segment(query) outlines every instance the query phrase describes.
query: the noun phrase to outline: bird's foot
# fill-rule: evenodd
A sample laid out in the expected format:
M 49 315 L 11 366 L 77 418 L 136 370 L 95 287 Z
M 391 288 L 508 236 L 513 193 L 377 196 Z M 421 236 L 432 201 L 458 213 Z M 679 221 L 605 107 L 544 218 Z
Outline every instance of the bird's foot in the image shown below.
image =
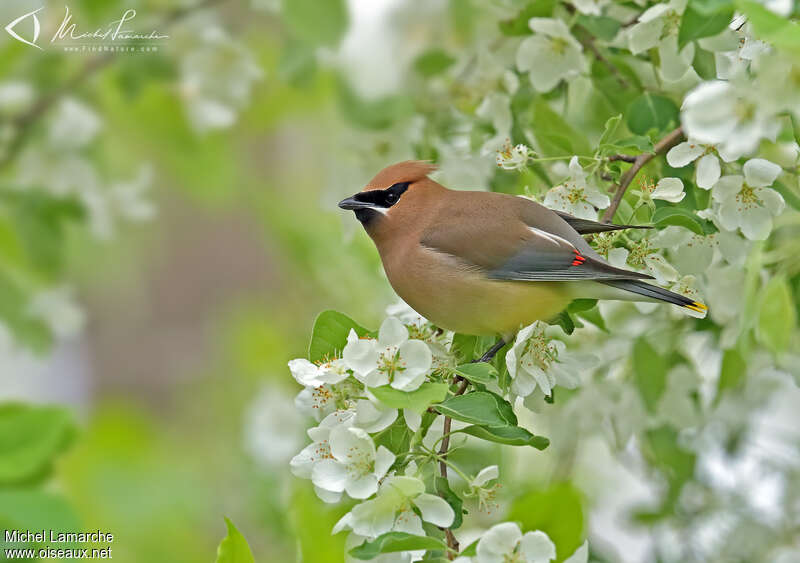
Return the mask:
M 478 359 L 473 361 L 473 363 L 484 362 L 490 362 L 496 354 L 506 343 L 504 339 L 502 337 Z

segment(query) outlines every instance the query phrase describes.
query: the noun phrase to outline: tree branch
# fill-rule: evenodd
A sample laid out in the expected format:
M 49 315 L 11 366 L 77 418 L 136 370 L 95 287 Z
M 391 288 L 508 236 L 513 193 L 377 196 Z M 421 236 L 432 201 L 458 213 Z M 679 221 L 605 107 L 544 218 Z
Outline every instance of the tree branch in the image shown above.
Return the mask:
M 635 157 L 632 167 L 625 172 L 622 176 L 614 194 L 611 204 L 606 210 L 601 220 L 607 223 L 611 221 L 624 196 L 627 189 L 640 169 L 644 166 L 657 155 L 666 151 L 676 144 L 683 136 L 683 132 L 682 127 L 679 127 L 669 133 L 654 146 L 654 152 L 641 154 Z M 617 160 L 626 160 L 622 158 L 618 158 Z
M 446 459 L 450 441 L 450 435 L 452 419 L 445 415 L 443 427 L 443 437 L 441 446 L 438 453 L 441 458 L 440 463 L 440 473 L 443 478 L 447 479 L 447 465 L 444 460 Z M 459 544 L 451 529 L 448 526 L 445 530 L 447 545 L 454 551 L 448 552 L 448 559 L 453 560 L 459 549 Z M 462 395 L 466 390 L 469 383 L 466 379 L 462 379 L 459 389 L 455 392 L 455 396 Z

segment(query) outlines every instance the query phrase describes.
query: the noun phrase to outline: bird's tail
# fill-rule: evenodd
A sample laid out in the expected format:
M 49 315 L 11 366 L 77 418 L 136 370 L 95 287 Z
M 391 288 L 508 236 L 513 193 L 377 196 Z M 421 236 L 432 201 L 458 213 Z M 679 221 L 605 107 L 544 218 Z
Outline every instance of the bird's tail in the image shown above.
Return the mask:
M 650 299 L 660 301 L 671 303 L 685 308 L 691 310 L 704 316 L 708 310 L 707 306 L 688 297 L 638 280 L 598 280 L 599 282 L 612 287 L 637 294 Z

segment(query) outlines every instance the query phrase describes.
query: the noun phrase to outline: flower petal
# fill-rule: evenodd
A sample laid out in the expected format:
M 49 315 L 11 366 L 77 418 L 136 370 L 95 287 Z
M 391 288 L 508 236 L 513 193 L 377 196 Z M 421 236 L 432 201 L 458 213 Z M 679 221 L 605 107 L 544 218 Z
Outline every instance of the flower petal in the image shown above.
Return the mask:
M 408 330 L 399 319 L 392 317 L 387 317 L 382 324 L 379 330 L 378 342 L 381 347 L 399 346 L 405 342 L 409 337 Z
M 345 490 L 349 496 L 355 499 L 367 499 L 378 491 L 378 480 L 373 474 L 368 474 L 356 479 L 348 481 L 345 486 Z
M 392 529 L 395 519 L 395 512 L 399 507 L 394 503 L 395 499 L 379 496 L 375 499 L 366 501 L 355 506 L 351 511 L 352 516 L 349 523 L 354 532 L 361 535 L 371 537 L 375 537 L 388 532 Z
M 422 524 L 422 519 L 411 510 L 403 510 L 396 518 L 392 530 L 395 531 L 408 533 L 413 535 L 424 536 L 425 534 Z
M 711 189 L 715 183 L 719 180 L 721 172 L 719 160 L 714 154 L 707 154 L 698 160 L 696 167 L 696 179 L 698 187 L 705 189 Z
M 453 509 L 445 500 L 438 496 L 426 493 L 422 493 L 413 500 L 414 504 L 418 507 L 424 520 L 440 527 L 447 527 L 452 524 L 455 516 Z
M 548 536 L 543 531 L 534 531 L 525 533 L 520 541 L 520 553 L 524 556 L 526 563 L 546 563 L 556 558 L 556 553 L 555 546 Z
M 386 473 L 394 462 L 396 455 L 383 446 L 379 446 L 376 451 L 374 467 L 374 473 L 378 478 L 382 478 Z
M 346 466 L 334 460 L 326 459 L 315 464 L 312 470 L 311 480 L 314 485 L 322 489 L 333 492 L 340 493 L 344 490 L 348 480 L 348 474 Z
M 759 206 L 747 207 L 741 212 L 740 221 L 741 230 L 745 237 L 751 240 L 765 240 L 769 235 L 772 229 L 772 215 L 766 208 Z
M 734 199 L 741 189 L 743 184 L 743 177 L 738 175 L 722 176 L 713 187 L 712 190 L 712 196 L 715 201 L 721 202 Z
M 683 182 L 678 178 L 673 178 L 669 177 L 660 179 L 650 196 L 654 199 L 659 199 L 672 202 L 680 202 L 685 196 Z
M 319 368 L 308 360 L 300 358 L 301 359 L 294 359 L 288 362 L 288 366 L 291 374 L 300 385 L 307 386 L 318 387 L 321 383 L 318 379 Z
M 480 471 L 472 481 L 472 485 L 480 487 L 486 483 L 499 477 L 499 469 L 497 465 L 492 465 L 484 468 Z
M 588 541 L 584 541 L 584 543 L 568 558 L 563 563 L 587 563 L 588 559 L 589 550 L 588 549 Z
M 703 146 L 693 141 L 684 141 L 670 149 L 666 156 L 667 161 L 670 166 L 674 168 L 679 168 L 685 166 L 699 157 L 705 150 Z
M 785 202 L 782 195 L 774 189 L 768 188 L 759 188 L 755 190 L 757 196 L 763 203 L 766 208 L 774 215 L 778 215 L 783 212 L 785 206 Z
M 375 456 L 375 447 L 373 441 L 363 429 L 351 427 L 337 427 L 332 429 L 329 440 L 332 454 L 338 461 L 344 464 L 352 463 L 354 460 L 367 459 L 372 460 Z
M 376 369 L 379 356 L 374 340 L 364 339 L 357 339 L 348 342 L 345 346 L 343 352 L 343 358 L 346 365 L 355 372 L 363 377 Z
M 307 446 L 291 459 L 290 464 L 290 469 L 293 474 L 298 477 L 308 479 L 310 478 L 314 464 L 322 459 L 319 453 L 322 444 L 313 443 Z
M 477 549 L 478 560 L 482 563 L 487 562 L 487 563 L 502 562 L 505 558 L 504 556 L 513 554 L 514 551 L 522 536 L 519 526 L 515 523 L 511 522 L 505 522 L 496 525 L 487 530 L 478 542 Z
M 780 166 L 767 160 L 759 158 L 755 158 L 747 161 L 743 167 L 744 175 L 746 183 L 752 187 L 767 187 L 772 185 L 782 170 Z

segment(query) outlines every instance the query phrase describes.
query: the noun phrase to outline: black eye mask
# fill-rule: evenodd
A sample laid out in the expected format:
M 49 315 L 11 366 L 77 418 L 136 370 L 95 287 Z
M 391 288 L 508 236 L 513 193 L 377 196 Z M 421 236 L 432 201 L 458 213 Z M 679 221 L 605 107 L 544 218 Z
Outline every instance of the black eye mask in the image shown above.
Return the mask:
M 404 182 L 395 184 L 388 188 L 383 190 L 372 190 L 358 193 L 353 197 L 358 201 L 371 204 L 383 208 L 389 208 L 398 202 L 402 194 L 408 189 L 410 182 Z

